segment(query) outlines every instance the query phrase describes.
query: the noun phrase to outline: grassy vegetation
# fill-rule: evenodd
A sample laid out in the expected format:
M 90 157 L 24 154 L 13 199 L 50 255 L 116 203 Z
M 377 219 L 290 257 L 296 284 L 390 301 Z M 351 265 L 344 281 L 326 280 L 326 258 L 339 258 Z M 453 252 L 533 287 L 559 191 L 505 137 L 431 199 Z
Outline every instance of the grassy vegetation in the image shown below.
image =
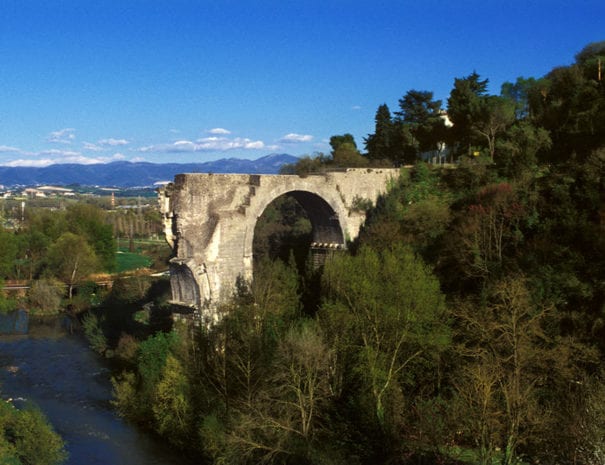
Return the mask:
M 150 267 L 152 263 L 152 259 L 148 256 L 137 253 L 128 252 L 128 251 L 119 250 L 116 255 L 117 268 L 117 272 L 119 273 L 136 269 L 141 268 L 145 268 Z

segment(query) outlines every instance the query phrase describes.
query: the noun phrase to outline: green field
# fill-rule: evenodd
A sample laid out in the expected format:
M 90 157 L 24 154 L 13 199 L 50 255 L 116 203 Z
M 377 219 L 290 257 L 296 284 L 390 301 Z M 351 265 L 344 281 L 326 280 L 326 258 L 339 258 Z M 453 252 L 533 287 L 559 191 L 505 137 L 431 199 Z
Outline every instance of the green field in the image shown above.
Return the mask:
M 141 268 L 150 267 L 152 260 L 150 257 L 135 253 L 124 251 L 117 251 L 116 256 L 117 270 L 119 273 L 136 269 Z

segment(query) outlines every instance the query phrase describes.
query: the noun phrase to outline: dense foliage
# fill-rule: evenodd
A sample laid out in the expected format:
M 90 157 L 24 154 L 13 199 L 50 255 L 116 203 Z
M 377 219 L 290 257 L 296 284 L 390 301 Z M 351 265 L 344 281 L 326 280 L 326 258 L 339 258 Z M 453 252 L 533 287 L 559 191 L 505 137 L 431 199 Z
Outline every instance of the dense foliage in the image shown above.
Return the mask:
M 116 246 L 112 229 L 106 220 L 106 213 L 98 207 L 82 203 L 75 203 L 62 210 L 55 210 L 46 208 L 28 209 L 18 227 L 11 230 L 0 228 L 0 233 L 3 243 L 1 261 L 0 276 L 7 279 L 35 279 L 43 276 L 56 277 L 68 285 L 73 285 L 81 276 L 94 271 L 112 272 L 115 268 L 115 254 Z M 80 269 L 80 263 L 85 265 Z
M 23 409 L 16 409 L 11 402 L 0 401 L 0 463 L 8 465 L 57 465 L 63 462 L 67 456 L 62 439 L 54 431 L 47 421 L 45 417 L 38 409 L 31 405 Z

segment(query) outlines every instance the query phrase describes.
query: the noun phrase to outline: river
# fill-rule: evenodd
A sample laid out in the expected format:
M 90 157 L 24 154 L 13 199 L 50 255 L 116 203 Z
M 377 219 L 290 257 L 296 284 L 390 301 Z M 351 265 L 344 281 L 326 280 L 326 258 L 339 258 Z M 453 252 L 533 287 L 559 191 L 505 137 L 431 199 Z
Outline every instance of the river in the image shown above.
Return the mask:
M 72 465 L 185 465 L 189 463 L 185 458 L 170 450 L 160 441 L 117 416 L 110 404 L 111 394 L 110 372 L 98 355 L 91 351 L 81 335 L 71 335 L 65 330 L 65 320 L 56 319 L 45 322 L 30 321 L 29 334 L 21 336 L 0 336 L 0 391 L 3 398 L 13 398 L 16 405 L 26 400 L 33 401 L 44 412 L 55 429 L 67 443 L 69 457 L 65 464 Z

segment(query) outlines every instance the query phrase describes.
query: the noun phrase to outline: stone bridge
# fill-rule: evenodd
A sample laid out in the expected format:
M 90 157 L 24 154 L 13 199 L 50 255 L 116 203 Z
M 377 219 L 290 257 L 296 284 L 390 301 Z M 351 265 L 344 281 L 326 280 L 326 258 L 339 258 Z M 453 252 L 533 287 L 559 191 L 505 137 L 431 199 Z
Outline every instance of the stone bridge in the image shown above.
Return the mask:
M 250 281 L 253 271 L 253 239 L 256 222 L 268 205 L 283 194 L 294 197 L 306 211 L 312 226 L 312 247 L 334 249 L 346 248 L 348 242 L 356 238 L 365 219 L 367 205 L 375 203 L 377 199 L 400 174 L 399 169 L 370 169 L 364 168 L 330 172 L 302 177 L 294 175 L 265 175 L 181 174 L 159 191 L 160 207 L 164 220 L 166 238 L 173 249 L 174 257 L 171 261 L 171 277 L 172 297 L 175 302 L 197 308 L 207 323 L 216 318 L 212 309 L 233 294 L 238 276 Z

